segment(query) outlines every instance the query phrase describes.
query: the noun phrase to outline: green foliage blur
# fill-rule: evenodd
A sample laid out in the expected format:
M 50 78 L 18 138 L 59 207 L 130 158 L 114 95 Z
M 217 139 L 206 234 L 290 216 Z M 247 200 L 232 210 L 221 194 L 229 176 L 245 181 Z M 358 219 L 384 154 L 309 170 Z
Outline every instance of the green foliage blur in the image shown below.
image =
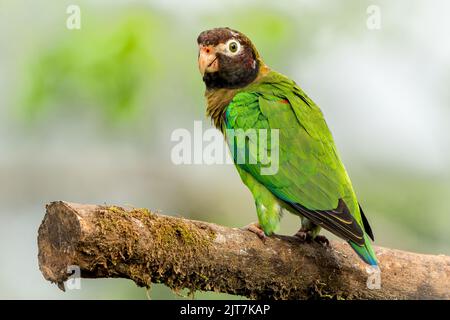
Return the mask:
M 68 100 L 82 101 L 89 105 L 100 108 L 102 116 L 109 121 L 129 120 L 136 112 L 146 91 L 157 89 L 157 75 L 164 71 L 158 69 L 157 59 L 163 55 L 163 49 L 158 45 L 162 37 L 152 31 L 164 28 L 157 16 L 148 11 L 143 13 L 135 12 L 118 16 L 114 24 L 92 20 L 90 27 L 82 29 L 78 32 L 72 32 L 56 39 L 50 47 L 45 48 L 34 57 L 27 69 L 30 71 L 29 87 L 25 89 L 23 117 L 31 121 L 36 121 L 57 106 L 62 107 L 68 106 L 64 102 Z

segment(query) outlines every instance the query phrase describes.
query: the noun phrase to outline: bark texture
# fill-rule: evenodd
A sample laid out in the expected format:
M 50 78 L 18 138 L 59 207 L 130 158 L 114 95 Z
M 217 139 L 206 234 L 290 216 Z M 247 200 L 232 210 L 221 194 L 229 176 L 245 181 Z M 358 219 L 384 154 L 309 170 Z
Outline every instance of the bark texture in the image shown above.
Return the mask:
M 442 255 L 437 256 L 413 253 L 379 247 L 374 248 L 380 261 L 381 277 L 381 289 L 367 289 L 368 275 L 366 267 L 346 243 L 332 241 L 328 248 L 316 243 L 305 243 L 293 237 L 275 235 L 263 242 L 254 233 L 203 222 L 157 214 L 145 209 L 126 209 L 116 206 L 104 206 L 79 204 L 57 201 L 46 206 L 47 211 L 38 232 L 39 266 L 44 278 L 55 283 L 61 288 L 70 275 L 67 271 L 68 266 L 75 265 L 80 267 L 82 278 L 100 278 L 117 277 L 131 279 L 139 286 L 150 287 L 151 283 L 163 283 L 176 291 L 185 287 L 191 291 L 201 290 L 220 292 L 244 296 L 255 299 L 265 298 L 274 299 L 306 299 L 323 298 L 346 299 L 450 299 L 450 257 Z M 370 279 L 377 279 L 373 274 Z

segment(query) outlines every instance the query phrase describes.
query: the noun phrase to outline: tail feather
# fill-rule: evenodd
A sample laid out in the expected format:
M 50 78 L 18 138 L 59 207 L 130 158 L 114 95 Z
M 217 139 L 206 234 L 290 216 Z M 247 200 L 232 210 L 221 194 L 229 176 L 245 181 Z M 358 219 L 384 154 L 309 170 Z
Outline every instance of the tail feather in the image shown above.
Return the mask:
M 364 234 L 364 238 L 365 242 L 362 246 L 357 244 L 352 241 L 349 241 L 350 246 L 351 246 L 361 259 L 368 264 L 373 266 L 377 266 L 378 262 L 374 251 L 371 245 L 370 240 L 367 235 L 368 234 Z
M 359 205 L 359 208 L 363 224 L 364 228 L 364 230 L 372 240 L 373 241 L 375 240 L 374 237 L 373 233 L 367 218 L 364 213 L 362 209 L 361 205 Z

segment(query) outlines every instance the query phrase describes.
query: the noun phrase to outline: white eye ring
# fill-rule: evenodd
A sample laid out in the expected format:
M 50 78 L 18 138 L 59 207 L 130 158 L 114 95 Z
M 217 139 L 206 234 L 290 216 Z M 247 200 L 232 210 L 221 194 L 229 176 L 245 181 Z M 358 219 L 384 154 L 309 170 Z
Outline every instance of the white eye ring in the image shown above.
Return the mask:
M 241 44 L 237 40 L 233 39 L 230 39 L 226 44 L 226 49 L 227 53 L 232 54 L 230 55 L 235 55 L 240 52 L 241 48 Z

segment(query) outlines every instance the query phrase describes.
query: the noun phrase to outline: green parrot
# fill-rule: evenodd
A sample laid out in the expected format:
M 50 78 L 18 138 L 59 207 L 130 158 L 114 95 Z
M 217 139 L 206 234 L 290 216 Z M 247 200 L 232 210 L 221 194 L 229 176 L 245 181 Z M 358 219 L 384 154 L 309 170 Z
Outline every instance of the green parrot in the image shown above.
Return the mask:
M 302 90 L 296 83 L 285 76 L 271 69 L 264 63 L 255 47 L 247 36 L 237 31 L 227 28 L 215 28 L 201 33 L 197 40 L 199 48 L 198 63 L 200 72 L 206 87 L 207 112 L 216 127 L 222 131 L 229 146 L 237 169 L 243 182 L 250 190 L 255 200 L 258 222 L 250 225 L 246 228 L 262 237 L 269 236 L 277 230 L 283 210 L 301 216 L 302 227 L 295 235 L 304 240 L 314 240 L 327 244 L 328 240 L 318 234 L 322 227 L 345 240 L 368 265 L 377 266 L 377 259 L 369 239 L 374 239 L 371 228 L 359 204 L 348 175 L 341 161 L 331 134 L 320 109 Z M 278 169 L 271 174 L 265 174 L 261 171 L 268 166 L 259 149 L 264 149 L 270 157 L 274 152 L 269 139 L 246 137 L 244 143 L 238 143 L 236 134 L 230 134 L 234 129 L 246 132 L 251 129 L 266 130 L 269 136 L 276 130 L 278 134 L 277 154 Z M 265 148 L 258 144 L 258 140 L 267 142 Z M 238 161 L 239 154 L 246 156 L 245 161 Z

